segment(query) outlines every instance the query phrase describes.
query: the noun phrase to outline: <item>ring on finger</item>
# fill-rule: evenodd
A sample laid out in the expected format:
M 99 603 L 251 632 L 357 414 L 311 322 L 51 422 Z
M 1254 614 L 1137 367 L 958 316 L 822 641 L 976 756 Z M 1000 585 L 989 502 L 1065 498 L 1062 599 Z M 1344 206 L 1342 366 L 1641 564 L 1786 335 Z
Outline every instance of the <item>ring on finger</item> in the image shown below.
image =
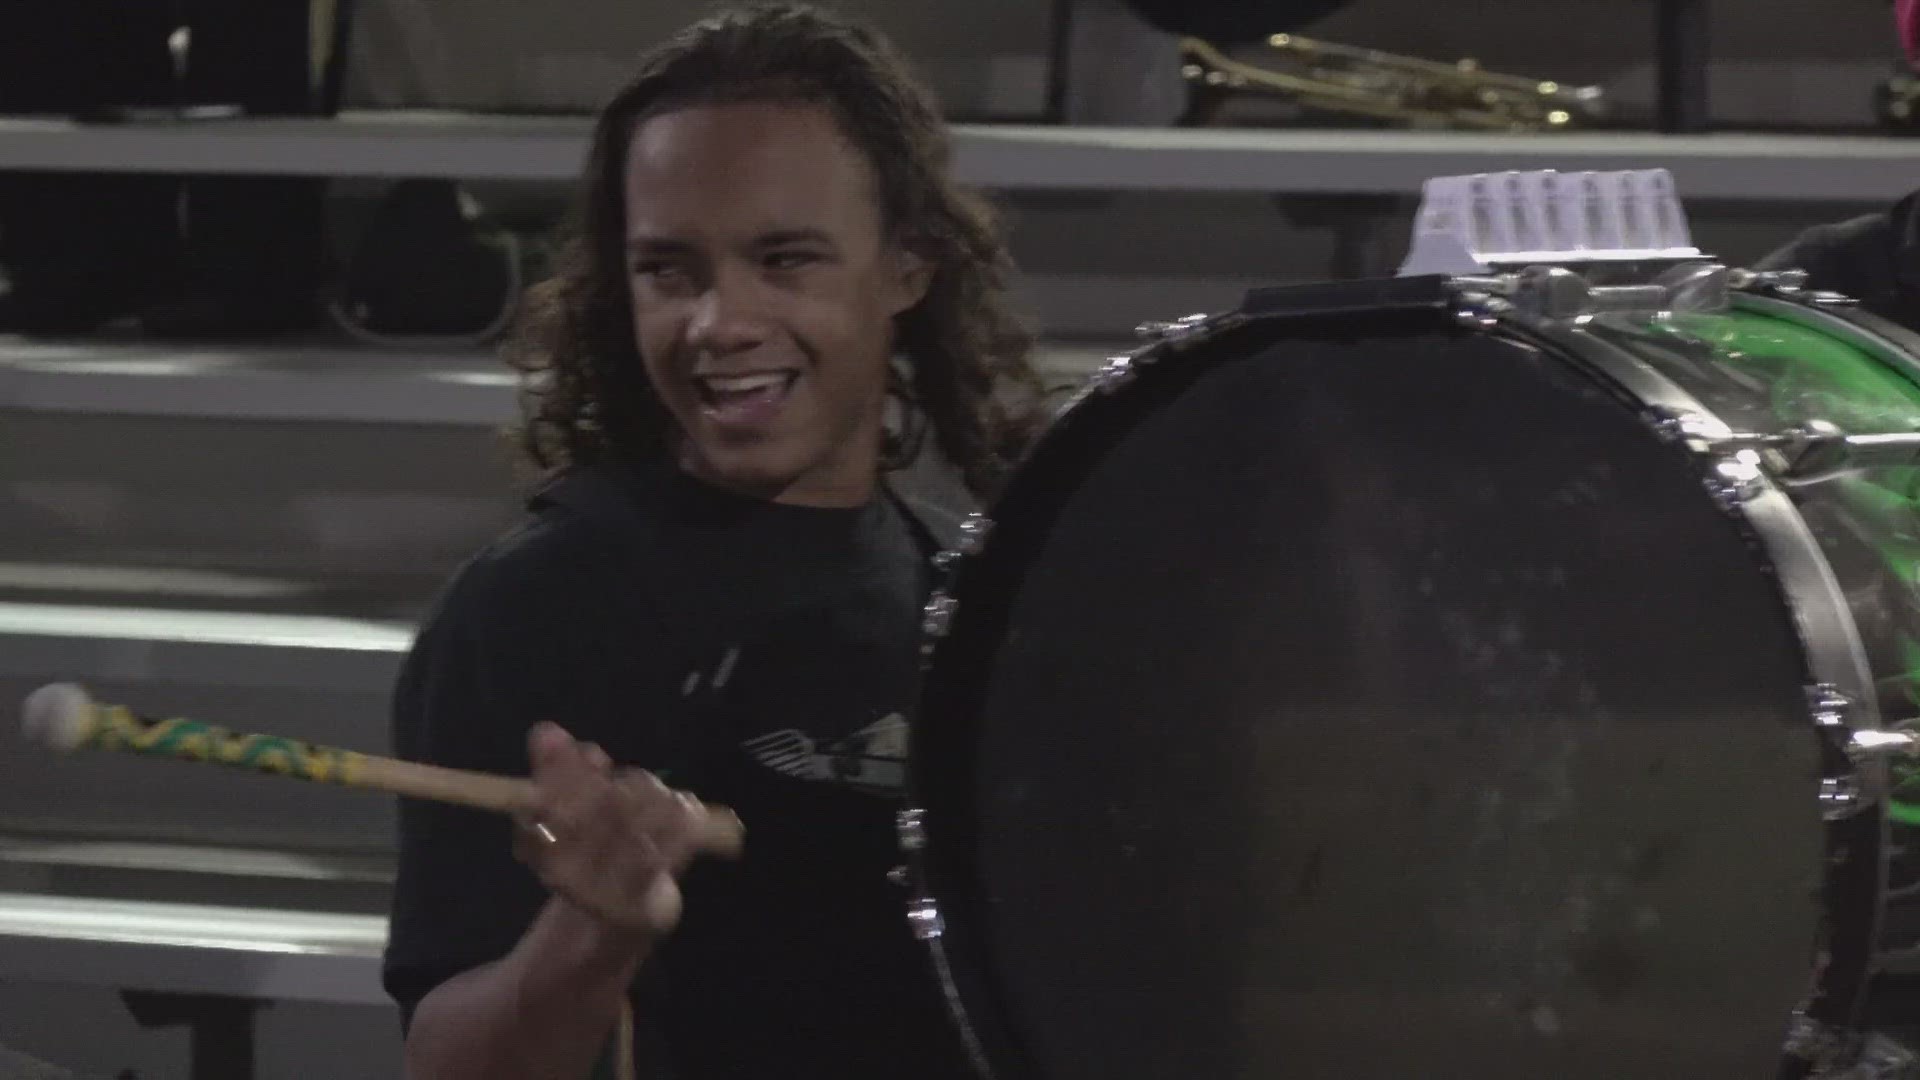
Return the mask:
M 545 844 L 552 845 L 557 843 L 557 838 L 551 829 L 543 822 L 535 821 L 532 826 L 532 830 Z

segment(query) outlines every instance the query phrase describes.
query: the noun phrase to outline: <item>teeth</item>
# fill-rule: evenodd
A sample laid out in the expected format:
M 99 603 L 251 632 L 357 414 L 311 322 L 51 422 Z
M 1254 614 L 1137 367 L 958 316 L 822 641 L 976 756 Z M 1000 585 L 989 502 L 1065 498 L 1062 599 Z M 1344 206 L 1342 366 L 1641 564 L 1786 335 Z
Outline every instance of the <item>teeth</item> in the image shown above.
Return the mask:
M 788 377 L 783 373 L 763 373 L 740 376 L 709 376 L 702 379 L 713 392 L 729 394 L 747 393 L 782 385 Z

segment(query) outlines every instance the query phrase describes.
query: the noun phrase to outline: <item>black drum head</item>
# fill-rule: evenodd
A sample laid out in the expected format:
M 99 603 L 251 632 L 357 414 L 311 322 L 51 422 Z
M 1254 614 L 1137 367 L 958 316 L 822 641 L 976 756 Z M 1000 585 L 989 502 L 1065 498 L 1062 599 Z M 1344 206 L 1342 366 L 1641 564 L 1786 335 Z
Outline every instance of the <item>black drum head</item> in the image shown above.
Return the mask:
M 1805 707 L 1805 667 L 1786 606 L 1742 526 L 1711 499 L 1684 450 L 1663 443 L 1616 397 L 1556 358 L 1515 342 L 1465 332 L 1267 340 L 1242 332 L 1069 415 L 996 509 L 992 543 L 960 573 L 958 615 L 932 666 L 915 745 L 914 779 L 928 819 L 924 873 L 946 916 L 945 953 L 963 1012 L 1001 1073 L 1045 1080 L 1387 1080 L 1757 1080 L 1775 1075 L 1790 1014 L 1811 986 L 1821 919 L 1820 751 Z

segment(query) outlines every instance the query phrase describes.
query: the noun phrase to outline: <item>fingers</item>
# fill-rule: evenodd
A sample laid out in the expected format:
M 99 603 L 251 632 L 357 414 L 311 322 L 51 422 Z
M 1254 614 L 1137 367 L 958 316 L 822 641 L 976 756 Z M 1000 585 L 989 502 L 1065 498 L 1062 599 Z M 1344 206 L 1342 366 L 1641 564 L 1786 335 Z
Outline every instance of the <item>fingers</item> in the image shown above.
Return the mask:
M 565 767 L 578 753 L 578 745 L 571 735 L 558 725 L 550 722 L 542 722 L 533 726 L 527 734 L 529 757 L 535 774 Z
M 557 724 L 542 721 L 528 732 L 528 750 L 535 790 L 534 803 L 527 816 L 553 827 L 564 826 L 571 831 L 579 826 L 583 817 L 612 811 L 601 789 L 615 770 L 611 757 L 598 744 L 579 742 Z
M 533 775 L 536 781 L 546 776 L 557 779 L 611 774 L 613 761 L 598 744 L 578 742 L 564 728 L 550 722 L 540 722 L 528 732 L 528 752 Z
M 620 770 L 601 747 L 577 741 L 556 725 L 540 724 L 528 733 L 528 749 L 534 775 L 534 799 L 513 842 L 515 855 L 536 872 L 549 889 L 615 925 L 665 932 L 678 922 L 684 902 L 675 877 L 701 854 L 737 855 L 741 846 L 741 826 L 731 811 L 709 809 L 691 795 L 674 791 L 653 774 L 638 770 Z
M 677 924 L 683 911 L 684 899 L 676 881 L 671 875 L 663 874 L 656 875 L 650 886 L 644 902 L 647 922 L 658 931 L 669 930 Z
M 660 846 L 664 857 L 677 871 L 699 854 L 733 858 L 741 854 L 745 829 L 735 813 L 724 807 L 709 807 L 692 794 L 671 790 L 650 774 L 628 773 L 619 778 L 633 802 L 635 816 L 649 837 Z
M 612 774 L 613 764 L 610 757 L 598 744 L 589 743 L 584 745 L 584 755 L 587 765 L 594 771 L 604 776 Z
M 699 814 L 698 801 L 687 795 L 666 791 L 659 797 L 650 790 L 643 794 L 632 795 L 638 800 L 643 800 L 646 808 L 640 822 L 647 838 L 655 847 L 661 861 L 668 873 L 676 874 L 683 870 L 698 851 Z M 630 789 L 640 786 L 652 787 L 638 778 L 623 778 Z
M 704 853 L 732 859 L 740 856 L 744 849 L 745 825 L 734 811 L 725 807 L 707 808 L 701 825 L 699 849 Z

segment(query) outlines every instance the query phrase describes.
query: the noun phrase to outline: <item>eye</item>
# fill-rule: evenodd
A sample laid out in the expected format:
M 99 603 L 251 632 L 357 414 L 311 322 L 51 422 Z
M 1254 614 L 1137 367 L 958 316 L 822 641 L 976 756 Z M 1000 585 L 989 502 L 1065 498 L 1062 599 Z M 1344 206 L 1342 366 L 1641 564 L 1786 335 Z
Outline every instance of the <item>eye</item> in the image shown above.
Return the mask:
M 801 250 L 788 250 L 771 253 L 764 259 L 767 268 L 779 271 L 795 270 L 820 261 L 820 257 L 816 252 Z
M 692 269 L 679 261 L 653 258 L 636 260 L 632 267 L 638 287 L 660 296 L 680 296 L 692 293 L 696 287 Z

